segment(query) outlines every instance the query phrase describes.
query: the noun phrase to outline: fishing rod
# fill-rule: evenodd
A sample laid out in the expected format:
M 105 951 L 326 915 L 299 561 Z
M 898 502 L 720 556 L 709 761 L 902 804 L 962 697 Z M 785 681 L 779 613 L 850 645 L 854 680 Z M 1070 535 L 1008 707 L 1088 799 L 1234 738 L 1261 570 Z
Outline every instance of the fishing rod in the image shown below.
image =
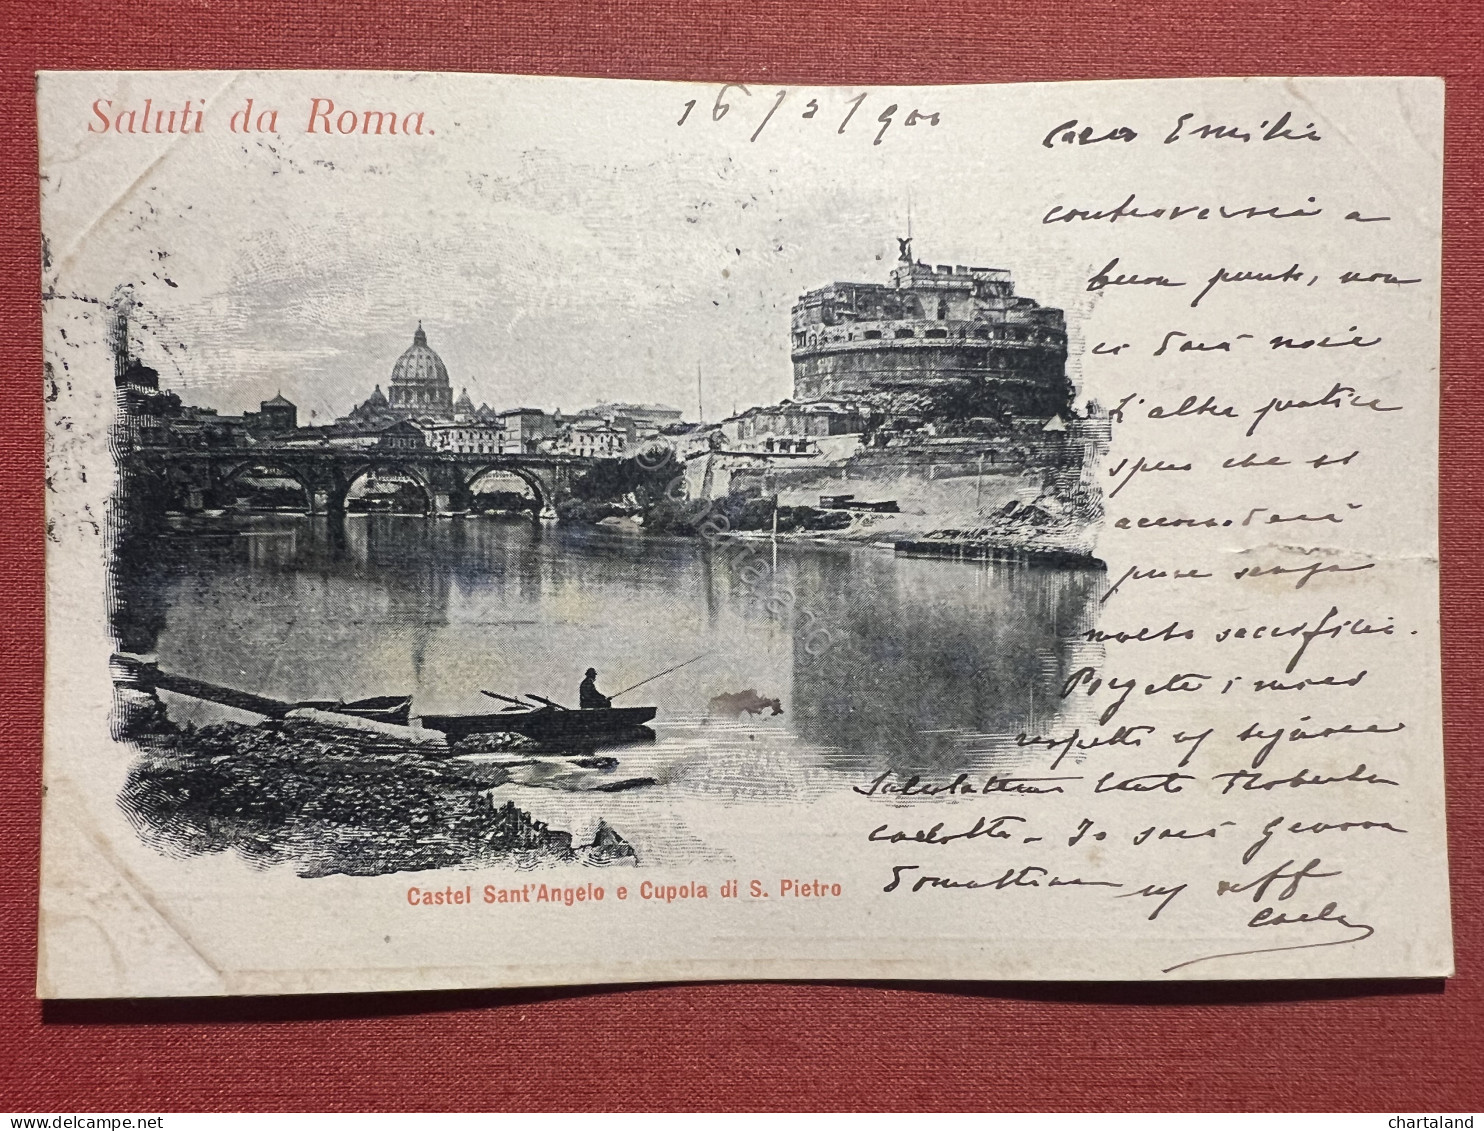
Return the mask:
M 712 654 L 712 652 L 708 651 L 649 677 L 608 697 L 610 700 L 614 699 L 656 679 L 689 665 Z

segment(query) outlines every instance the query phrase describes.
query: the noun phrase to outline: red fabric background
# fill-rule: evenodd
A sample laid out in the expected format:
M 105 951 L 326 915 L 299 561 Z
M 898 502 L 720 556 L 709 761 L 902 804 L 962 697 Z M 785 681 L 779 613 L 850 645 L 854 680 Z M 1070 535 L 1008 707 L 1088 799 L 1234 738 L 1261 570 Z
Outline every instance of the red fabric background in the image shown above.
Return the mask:
M 456 5 L 423 0 L 368 3 L 131 0 L 123 5 L 2 0 L 5 66 L 0 85 L 0 313 L 6 362 L 0 372 L 0 662 L 5 688 L 0 713 L 0 1110 L 95 1110 L 678 1108 L 1286 1109 L 1477 1110 L 1484 1108 L 1484 880 L 1484 745 L 1480 739 L 1481 518 L 1476 481 L 1484 467 L 1477 414 L 1484 242 L 1479 213 L 1484 177 L 1481 114 L 1484 7 L 1475 0 L 1259 0 L 1218 3 L 1118 0 L 1093 5 L 835 0 L 830 3 L 701 5 L 674 0 Z M 351 67 L 814 82 L 927 83 L 1250 74 L 1443 74 L 1448 84 L 1443 366 L 1442 550 L 1450 842 L 1458 977 L 1444 983 L 1346 983 L 1116 986 L 964 985 L 723 985 L 146 1003 L 38 1003 L 33 997 L 41 723 L 43 542 L 37 194 L 32 73 L 37 68 Z

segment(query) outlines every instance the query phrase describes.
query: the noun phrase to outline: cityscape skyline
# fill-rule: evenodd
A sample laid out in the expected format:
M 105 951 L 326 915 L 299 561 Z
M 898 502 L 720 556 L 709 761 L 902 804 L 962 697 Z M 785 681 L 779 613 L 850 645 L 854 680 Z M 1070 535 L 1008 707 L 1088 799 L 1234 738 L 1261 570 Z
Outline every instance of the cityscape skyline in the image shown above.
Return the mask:
M 244 412 L 281 390 L 317 423 L 338 418 L 383 381 L 420 318 L 459 388 L 494 407 L 523 404 L 552 411 L 609 400 L 666 403 L 697 416 L 696 368 L 703 372 L 708 420 L 791 394 L 790 313 L 800 294 L 838 280 L 886 281 L 906 229 L 909 195 L 915 244 L 930 261 L 1012 266 L 1024 291 L 1065 310 L 1075 304 L 1060 230 L 1043 227 L 1013 168 L 993 164 L 935 166 L 929 183 L 920 162 L 936 142 L 925 133 L 917 145 L 800 153 L 786 163 L 762 148 L 733 154 L 708 133 L 602 138 L 578 151 L 563 150 L 550 136 L 560 125 L 532 107 L 529 119 L 461 120 L 461 144 L 421 155 L 350 141 L 331 163 L 305 138 L 289 137 L 212 155 L 212 193 L 195 191 L 206 151 L 171 151 L 172 175 L 131 188 L 138 171 L 118 170 L 118 222 L 91 234 L 86 248 L 50 247 L 59 266 L 83 256 L 99 276 L 133 284 L 142 310 L 136 349 L 185 400 Z M 816 164 L 830 176 L 800 176 Z

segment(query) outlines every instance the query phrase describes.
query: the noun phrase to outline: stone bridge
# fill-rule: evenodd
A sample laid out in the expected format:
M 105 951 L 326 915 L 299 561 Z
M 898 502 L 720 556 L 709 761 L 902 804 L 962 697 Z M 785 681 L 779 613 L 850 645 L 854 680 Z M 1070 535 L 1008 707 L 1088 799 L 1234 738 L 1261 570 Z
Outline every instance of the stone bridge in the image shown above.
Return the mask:
M 245 476 L 287 478 L 301 485 L 309 513 L 343 514 L 351 486 L 367 476 L 399 476 L 421 489 L 427 514 L 460 512 L 469 509 L 476 481 L 490 472 L 504 472 L 519 478 L 533 491 L 543 517 L 554 517 L 556 505 L 571 497 L 575 482 L 601 463 L 615 461 L 589 456 L 525 453 L 483 454 L 384 448 L 312 448 L 265 444 L 250 448 L 188 449 L 137 446 L 121 458 L 121 470 L 125 476 L 146 476 L 169 509 L 194 511 L 231 505 L 238 495 L 233 486 Z

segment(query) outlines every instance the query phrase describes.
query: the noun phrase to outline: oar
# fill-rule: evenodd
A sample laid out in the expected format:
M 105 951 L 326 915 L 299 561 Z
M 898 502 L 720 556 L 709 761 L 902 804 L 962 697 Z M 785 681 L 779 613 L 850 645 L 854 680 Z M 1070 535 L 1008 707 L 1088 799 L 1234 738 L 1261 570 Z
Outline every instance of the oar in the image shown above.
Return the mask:
M 483 689 L 480 689 L 481 693 L 494 699 L 513 704 L 522 707 L 529 706 L 521 700 Z
M 647 678 L 610 696 L 610 700 L 616 698 L 665 675 L 680 669 L 708 656 L 713 653 L 708 651 Z
M 559 710 L 566 711 L 571 709 L 542 696 L 526 692 L 527 698 Z

